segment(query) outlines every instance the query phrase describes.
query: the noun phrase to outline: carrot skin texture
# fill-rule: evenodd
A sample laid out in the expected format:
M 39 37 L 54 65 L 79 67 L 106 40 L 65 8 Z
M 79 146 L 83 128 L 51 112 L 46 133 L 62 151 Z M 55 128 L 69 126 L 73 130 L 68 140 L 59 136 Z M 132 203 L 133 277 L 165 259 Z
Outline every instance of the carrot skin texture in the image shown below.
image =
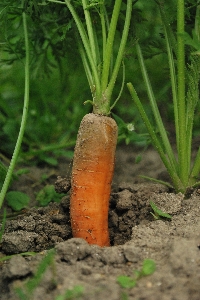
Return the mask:
M 70 211 L 71 224 L 73 237 L 85 239 L 89 244 L 96 244 L 100 246 L 109 246 L 110 244 L 108 228 L 108 213 L 112 179 L 113 178 L 115 155 L 118 132 L 117 124 L 112 118 L 96 114 L 92 113 L 85 115 L 81 122 L 77 138 L 74 154 L 71 182 Z

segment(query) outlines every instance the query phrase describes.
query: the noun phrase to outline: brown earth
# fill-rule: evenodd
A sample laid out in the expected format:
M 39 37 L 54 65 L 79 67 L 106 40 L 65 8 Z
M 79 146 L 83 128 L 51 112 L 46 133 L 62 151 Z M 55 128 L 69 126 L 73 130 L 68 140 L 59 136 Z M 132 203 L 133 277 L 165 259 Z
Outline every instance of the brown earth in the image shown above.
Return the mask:
M 20 180 L 14 183 L 13 188 L 28 193 L 32 200 L 31 207 L 15 218 L 7 221 L 4 235 L 2 240 L 0 257 L 30 251 L 39 252 L 33 256 L 27 256 L 15 255 L 0 264 L 0 300 L 7 300 L 28 299 L 41 300 L 79 299 L 96 300 L 123 300 L 127 299 L 142 300 L 200 300 L 200 189 L 191 190 L 187 198 L 180 194 L 175 194 L 166 187 L 159 184 L 154 184 L 137 176 L 141 174 L 163 180 L 167 180 L 167 174 L 155 150 L 148 150 L 143 155 L 143 159 L 139 164 L 135 164 L 135 158 L 141 152 L 133 150 L 133 146 L 120 148 L 117 152 L 115 173 L 110 203 L 109 220 L 111 247 L 101 248 L 97 246 L 89 246 L 84 240 L 72 238 L 69 220 L 69 194 L 63 198 L 60 204 L 52 203 L 47 207 L 43 208 L 35 207 L 35 194 L 41 187 L 41 175 L 45 173 L 48 178 L 46 183 L 55 182 L 57 175 L 66 176 L 70 169 L 69 164 L 65 159 L 60 159 L 59 168 L 31 168 L 31 176 L 25 175 L 21 176 Z M 136 287 L 124 289 L 117 283 L 117 276 L 122 275 L 134 276 L 134 270 L 140 270 L 143 262 L 146 258 L 155 260 L 156 270 L 152 275 L 141 278 L 137 283 Z M 34 288 L 22 298 L 17 297 L 15 288 L 20 287 L 25 290 L 26 282 L 37 277 L 38 265 L 43 261 L 51 247 L 55 250 L 54 258 Z M 172 218 L 155 220 L 151 213 L 150 201 L 152 201 L 163 211 L 171 214 Z M 64 296 L 65 290 L 72 290 L 76 285 L 85 287 L 80 296 Z

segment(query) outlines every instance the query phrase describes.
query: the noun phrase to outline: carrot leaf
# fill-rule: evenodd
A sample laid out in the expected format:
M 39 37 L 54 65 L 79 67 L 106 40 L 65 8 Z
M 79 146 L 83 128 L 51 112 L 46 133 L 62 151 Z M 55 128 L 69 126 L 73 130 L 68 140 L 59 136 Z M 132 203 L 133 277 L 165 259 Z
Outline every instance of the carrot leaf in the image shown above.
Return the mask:
M 16 191 L 9 191 L 6 195 L 6 201 L 8 205 L 9 206 L 15 211 L 19 211 L 24 208 L 29 204 L 30 198 L 28 195 L 22 192 Z
M 154 212 L 154 213 L 155 214 L 151 213 L 154 217 L 156 219 L 160 219 L 160 217 L 162 217 L 170 219 L 173 217 L 167 213 L 166 213 L 159 209 L 153 201 L 150 201 L 150 204 Z

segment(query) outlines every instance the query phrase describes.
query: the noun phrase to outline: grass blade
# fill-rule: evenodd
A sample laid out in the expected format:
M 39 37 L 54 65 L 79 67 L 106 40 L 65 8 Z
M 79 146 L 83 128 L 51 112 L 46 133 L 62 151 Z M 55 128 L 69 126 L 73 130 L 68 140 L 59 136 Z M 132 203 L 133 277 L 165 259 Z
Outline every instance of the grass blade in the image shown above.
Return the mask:
M 176 160 L 172 149 L 164 126 L 159 112 L 158 108 L 153 91 L 151 85 L 148 75 L 145 65 L 143 56 L 139 45 L 137 42 L 136 47 L 137 53 L 143 77 L 146 87 L 150 102 L 154 116 L 156 123 L 157 126 L 161 136 L 163 144 L 164 144 L 165 150 L 169 159 L 171 165 L 176 171 L 177 169 L 177 162 Z
M 174 113 L 175 122 L 176 138 L 176 143 L 178 147 L 178 143 L 179 139 L 179 125 L 178 120 L 179 122 L 178 113 L 178 103 L 177 86 L 177 82 L 175 65 L 174 60 L 173 49 L 175 52 L 175 38 L 171 31 L 171 29 L 167 21 L 164 10 L 163 10 L 161 5 L 159 2 L 159 8 L 162 21 L 164 28 L 165 37 L 167 49 L 168 58 L 170 73 L 171 84 L 172 92 L 173 103 Z
M 177 174 L 175 166 L 169 162 L 162 147 L 162 145 L 159 140 L 151 124 L 140 100 L 138 97 L 136 92 L 132 84 L 128 82 L 127 86 L 132 97 L 138 109 L 142 119 L 143 120 L 148 131 L 151 137 L 152 143 L 155 148 L 158 152 L 170 176 L 172 180 L 175 189 L 179 189 L 179 188 L 181 185 L 179 178 Z
M 179 132 L 178 149 L 179 171 L 179 175 L 182 182 L 186 188 L 188 184 L 189 170 L 189 166 L 187 149 L 187 145 L 186 124 L 187 123 L 186 118 L 186 114 L 185 91 L 185 49 L 184 40 L 183 36 L 184 32 L 185 14 L 184 9 L 184 0 L 178 0 L 177 3 L 177 67 L 178 99 L 178 126 Z

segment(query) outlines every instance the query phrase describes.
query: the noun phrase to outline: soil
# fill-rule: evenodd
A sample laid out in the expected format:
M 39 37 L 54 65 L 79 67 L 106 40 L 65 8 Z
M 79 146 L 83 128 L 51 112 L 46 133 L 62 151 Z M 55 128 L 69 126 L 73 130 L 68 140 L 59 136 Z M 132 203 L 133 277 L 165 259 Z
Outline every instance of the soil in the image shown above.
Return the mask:
M 110 200 L 109 221 L 110 238 L 112 246 L 103 248 L 95 245 L 90 246 L 84 240 L 72 238 L 69 217 L 69 192 L 63 198 L 60 203 L 51 203 L 46 207 L 36 207 L 35 193 L 42 188 L 40 184 L 54 183 L 58 175 L 64 177 L 70 174 L 70 162 L 61 157 L 58 168 L 31 167 L 31 175 L 24 174 L 18 181 L 14 182 L 12 188 L 28 193 L 32 199 L 30 207 L 22 211 L 21 214 L 7 221 L 4 234 L 0 246 L 0 257 L 14 255 L 10 258 L 0 263 L 0 300 L 7 300 L 27 299 L 40 300 L 80 299 L 89 300 L 103 300 L 108 298 L 112 300 L 130 299 L 139 300 L 200 300 L 200 189 L 191 190 L 185 198 L 181 193 L 177 194 L 165 186 L 147 181 L 137 175 L 144 175 L 163 180 L 168 180 L 167 174 L 157 153 L 151 149 L 145 152 L 140 163 L 136 164 L 135 159 L 140 154 L 139 150 L 134 151 L 133 146 L 121 147 L 117 150 L 115 173 Z M 153 274 L 141 278 L 133 288 L 122 288 L 117 281 L 117 276 L 124 275 L 134 277 L 134 270 L 140 270 L 144 259 L 153 259 L 157 267 Z M 151 213 L 150 201 L 154 202 L 159 209 L 170 214 L 172 219 L 164 218 L 156 220 Z M 45 259 L 53 248 L 55 254 L 45 270 Z M 17 295 L 16 288 L 20 288 L 26 293 L 29 286 L 29 294 L 25 294 L 24 298 Z M 79 296 L 72 290 L 77 286 L 83 286 L 83 291 Z M 37 255 L 20 255 L 20 253 L 34 251 Z M 47 181 L 41 183 L 42 174 L 47 174 Z M 69 188 L 67 182 L 64 186 L 67 192 Z M 38 275 L 40 269 L 42 276 Z

